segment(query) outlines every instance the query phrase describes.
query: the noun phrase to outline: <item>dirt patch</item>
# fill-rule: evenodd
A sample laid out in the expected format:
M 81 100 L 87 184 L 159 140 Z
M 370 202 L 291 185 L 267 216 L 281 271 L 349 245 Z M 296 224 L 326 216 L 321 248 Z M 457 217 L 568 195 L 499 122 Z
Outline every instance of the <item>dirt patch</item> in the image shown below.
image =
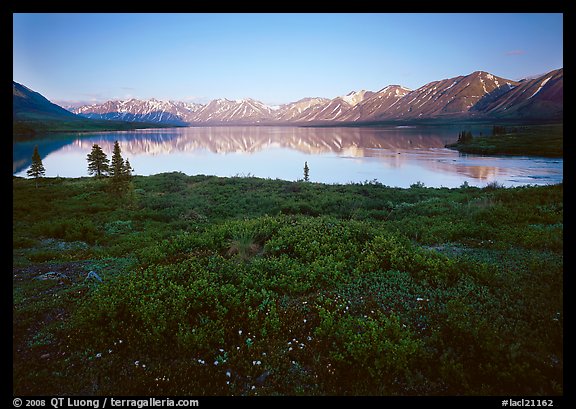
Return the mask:
M 42 280 L 54 280 L 71 284 L 77 283 L 85 280 L 90 270 L 89 261 L 73 261 L 69 262 L 49 262 L 32 264 L 22 267 L 13 267 L 13 282 L 35 279 Z
M 470 249 L 465 247 L 460 244 L 454 243 L 443 243 L 445 244 L 440 244 L 432 246 L 423 246 L 423 248 L 436 251 L 450 257 L 454 257 L 462 255 L 470 252 Z
M 33 379 L 37 377 L 47 380 L 53 380 L 56 385 L 67 369 L 70 352 L 67 340 L 62 335 L 62 329 L 70 318 L 74 305 L 89 291 L 88 286 L 83 285 L 90 271 L 89 261 L 73 261 L 71 262 L 51 262 L 31 264 L 26 266 L 13 268 L 13 359 L 14 393 L 23 394 L 44 394 L 58 391 L 53 389 L 54 385 L 34 385 L 27 382 L 21 383 L 20 379 Z

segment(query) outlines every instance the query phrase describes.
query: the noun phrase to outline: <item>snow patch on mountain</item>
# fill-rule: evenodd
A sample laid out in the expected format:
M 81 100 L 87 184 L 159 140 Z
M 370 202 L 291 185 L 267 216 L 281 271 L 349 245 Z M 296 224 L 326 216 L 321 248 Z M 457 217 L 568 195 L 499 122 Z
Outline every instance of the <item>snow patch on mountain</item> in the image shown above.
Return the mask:
M 552 77 L 548 77 L 541 83 L 539 87 L 528 99 L 530 99 L 535 96 L 535 95 L 541 91 L 541 90 L 546 84 L 550 79 Z
M 353 91 L 348 94 L 339 98 L 343 99 L 343 100 L 347 103 L 352 106 L 356 105 L 364 100 L 367 93 L 367 91 L 365 90 L 355 92 Z

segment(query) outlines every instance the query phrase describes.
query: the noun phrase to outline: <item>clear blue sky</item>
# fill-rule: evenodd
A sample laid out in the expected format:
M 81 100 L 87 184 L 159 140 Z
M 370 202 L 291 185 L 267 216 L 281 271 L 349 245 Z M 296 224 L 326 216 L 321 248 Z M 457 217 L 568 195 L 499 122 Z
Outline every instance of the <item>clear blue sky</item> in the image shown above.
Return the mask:
M 563 67 L 563 14 L 512 14 L 163 14 L 105 14 L 13 14 L 13 79 L 55 102 L 102 102 L 109 99 L 150 98 L 204 102 L 217 98 L 239 99 L 249 97 L 271 104 L 287 103 L 309 96 L 334 97 L 362 89 L 376 91 L 390 84 L 398 84 L 414 89 L 432 81 L 462 75 L 481 70 L 509 79 L 518 79 Z

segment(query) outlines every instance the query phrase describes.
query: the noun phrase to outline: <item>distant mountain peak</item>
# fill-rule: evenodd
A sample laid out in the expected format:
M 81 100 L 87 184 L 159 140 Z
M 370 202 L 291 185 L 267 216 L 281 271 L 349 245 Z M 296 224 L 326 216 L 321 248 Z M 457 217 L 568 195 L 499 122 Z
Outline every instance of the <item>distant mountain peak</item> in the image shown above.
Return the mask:
M 367 98 L 373 94 L 373 92 L 364 90 L 359 90 L 361 91 L 352 91 L 346 95 L 341 97 L 340 98 L 350 105 L 354 106 L 360 103 Z

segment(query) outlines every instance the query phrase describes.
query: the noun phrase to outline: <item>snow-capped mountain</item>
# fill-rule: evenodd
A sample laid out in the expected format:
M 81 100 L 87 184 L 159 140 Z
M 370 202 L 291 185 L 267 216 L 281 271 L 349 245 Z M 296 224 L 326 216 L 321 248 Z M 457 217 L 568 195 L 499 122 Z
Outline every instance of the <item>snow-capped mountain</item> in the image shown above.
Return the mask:
M 563 69 L 558 69 L 545 74 L 533 79 L 520 81 L 516 87 L 498 98 L 478 107 L 483 113 L 495 116 L 504 117 L 524 117 L 537 118 L 541 117 L 552 118 L 561 117 L 563 112 Z
M 296 120 L 301 122 L 305 121 L 309 122 L 314 121 L 333 121 L 338 120 L 341 115 L 353 107 L 341 97 L 338 97 L 328 101 L 326 104 L 316 106 L 303 112 Z
M 429 119 L 434 118 L 495 117 L 563 117 L 563 68 L 529 80 L 515 81 L 502 78 L 483 71 L 476 71 L 468 75 L 431 82 L 415 90 L 398 85 L 389 85 L 376 92 L 361 90 L 331 99 L 317 97 L 304 99 L 276 107 L 272 107 L 251 98 L 238 100 L 216 99 L 204 105 L 175 101 L 143 100 L 109 101 L 103 104 L 84 106 L 70 110 L 74 113 L 90 118 L 153 122 L 183 125 L 187 124 L 198 125 L 202 124 L 299 123 L 350 122 Z
M 465 76 L 461 76 L 432 82 L 406 94 L 394 106 L 380 112 L 375 113 L 372 119 L 378 120 L 389 119 L 411 119 L 460 116 L 469 115 L 472 108 L 481 100 L 494 93 L 500 94 L 508 91 L 518 84 L 513 81 L 504 79 L 482 71 L 477 71 Z
M 108 101 L 102 104 L 95 104 L 71 109 L 72 112 L 88 118 L 98 119 L 119 120 L 134 122 L 158 122 L 171 123 L 180 125 L 188 123 L 194 113 L 203 107 L 199 104 L 176 101 L 162 101 L 154 99 L 147 100 L 129 99 L 130 100 Z
M 372 95 L 374 92 L 362 90 L 360 91 L 353 91 L 344 96 L 340 96 L 328 101 L 323 105 L 316 106 L 315 109 L 311 109 L 304 111 L 298 120 L 301 121 L 341 121 L 343 116 L 347 114 L 352 109 L 360 104 Z
M 373 94 L 364 100 L 357 104 L 350 110 L 341 116 L 339 119 L 343 121 L 361 121 L 370 120 L 381 113 L 387 111 L 401 100 L 405 95 L 411 91 L 410 89 L 397 85 L 390 85 Z
M 213 100 L 201 108 L 192 116 L 188 122 L 193 123 L 250 122 L 259 122 L 265 120 L 269 120 L 272 118 L 274 109 L 261 102 L 248 98 L 234 101 L 226 99 L 219 99 Z
M 365 100 L 374 94 L 374 92 L 370 91 L 362 90 L 360 91 L 353 91 L 348 94 L 344 96 L 340 97 L 342 99 L 351 106 L 353 107 L 357 105 Z
M 323 106 L 330 102 L 330 99 L 324 98 L 313 97 L 311 98 L 305 98 L 292 103 L 281 105 L 274 115 L 274 119 L 278 121 L 294 121 L 299 120 L 304 112 L 308 110 L 313 110 Z

